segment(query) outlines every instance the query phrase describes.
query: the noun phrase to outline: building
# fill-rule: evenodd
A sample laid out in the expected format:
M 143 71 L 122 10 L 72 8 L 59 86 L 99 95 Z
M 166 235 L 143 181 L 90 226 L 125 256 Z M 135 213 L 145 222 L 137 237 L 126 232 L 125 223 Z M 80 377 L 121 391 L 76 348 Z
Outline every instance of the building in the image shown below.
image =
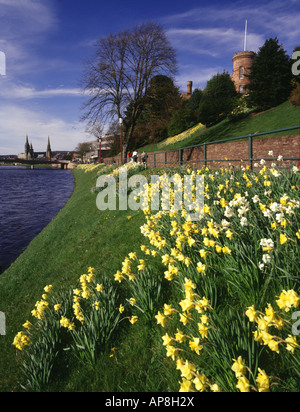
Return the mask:
M 188 81 L 187 84 L 187 92 L 185 93 L 181 93 L 181 97 L 186 100 L 190 99 L 192 95 L 192 91 L 193 83 L 192 81 Z
M 234 54 L 232 61 L 233 61 L 233 70 L 232 79 L 235 85 L 237 92 L 242 94 L 247 91 L 247 86 L 250 82 L 248 76 L 251 72 L 251 68 L 254 62 L 256 57 L 256 53 L 252 51 L 242 51 Z
M 89 147 L 89 149 L 85 154 L 83 158 L 84 161 L 90 163 L 97 162 L 100 158 L 100 144 L 99 139 L 95 141 L 88 142 L 86 143 Z M 115 135 L 104 135 L 101 139 L 101 158 L 105 158 L 111 149 L 115 141 L 116 137 Z M 76 154 L 73 155 L 76 157 Z

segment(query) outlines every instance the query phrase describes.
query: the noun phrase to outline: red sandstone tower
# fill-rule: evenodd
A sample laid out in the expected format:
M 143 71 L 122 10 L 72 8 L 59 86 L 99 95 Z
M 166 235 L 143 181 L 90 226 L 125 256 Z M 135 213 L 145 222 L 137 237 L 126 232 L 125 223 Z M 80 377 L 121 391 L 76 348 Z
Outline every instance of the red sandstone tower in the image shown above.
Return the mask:
M 245 93 L 247 84 L 249 84 L 249 80 L 246 75 L 250 74 L 252 66 L 256 56 L 256 53 L 251 51 L 244 51 L 235 54 L 232 59 L 233 63 L 233 68 L 232 79 L 235 85 L 236 91 L 239 93 Z
M 184 99 L 190 99 L 190 98 L 192 95 L 193 82 L 192 81 L 188 81 L 187 84 L 187 92 L 185 93 L 181 93 L 181 97 Z
M 246 75 L 249 75 L 251 71 L 251 68 L 256 57 L 256 53 L 252 51 L 245 51 L 236 53 L 233 57 L 233 70 L 232 79 L 235 84 L 237 93 L 243 93 L 247 92 L 246 87 L 249 83 L 249 80 Z

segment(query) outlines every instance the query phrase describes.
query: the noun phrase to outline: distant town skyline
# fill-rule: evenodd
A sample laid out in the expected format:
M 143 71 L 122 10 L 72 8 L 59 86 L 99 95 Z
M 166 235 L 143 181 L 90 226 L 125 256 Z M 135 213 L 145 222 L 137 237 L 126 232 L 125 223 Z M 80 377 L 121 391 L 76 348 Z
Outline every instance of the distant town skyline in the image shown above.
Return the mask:
M 28 136 L 36 151 L 44 151 L 44 141 L 50 136 L 52 145 L 56 150 L 67 151 L 74 150 L 78 143 L 91 140 L 91 136 L 85 132 L 86 125 L 78 121 L 81 115 L 80 108 L 85 100 L 80 91 L 80 80 L 85 61 L 93 55 L 95 42 L 98 38 L 127 28 L 144 21 L 153 20 L 163 26 L 171 43 L 177 53 L 179 70 L 175 82 L 182 92 L 186 91 L 187 81 L 193 81 L 193 88 L 204 88 L 208 80 L 214 75 L 225 70 L 232 74 L 232 58 L 234 54 L 244 49 L 244 34 L 246 18 L 248 23 L 247 49 L 257 52 L 268 38 L 276 36 L 290 55 L 299 42 L 300 5 L 298 0 L 291 0 L 284 2 L 277 0 L 254 0 L 248 4 L 243 1 L 213 0 L 209 1 L 193 0 L 154 1 L 147 3 L 134 0 L 126 2 L 121 1 L 107 2 L 99 0 L 42 0 L 0 0 L 0 52 L 5 55 L 5 76 L 0 74 L 0 155 L 17 154 L 24 151 L 24 139 Z

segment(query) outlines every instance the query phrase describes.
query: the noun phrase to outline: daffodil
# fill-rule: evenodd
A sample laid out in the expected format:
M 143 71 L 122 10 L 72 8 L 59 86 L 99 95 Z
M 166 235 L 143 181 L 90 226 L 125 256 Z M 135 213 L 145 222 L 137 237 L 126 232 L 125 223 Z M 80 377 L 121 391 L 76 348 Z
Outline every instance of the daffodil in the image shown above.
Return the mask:
M 239 392 L 245 393 L 249 393 L 250 391 L 250 384 L 248 379 L 244 376 L 240 376 L 238 380 L 238 383 L 236 387 L 241 391 Z
M 136 316 L 131 316 L 133 317 L 129 318 L 129 322 L 132 324 L 134 324 L 138 321 L 138 317 Z
M 241 356 L 236 360 L 234 360 L 234 364 L 233 364 L 231 369 L 235 374 L 237 378 L 238 378 L 244 375 L 246 369 L 245 364 Z
M 174 346 L 170 345 L 168 345 L 166 346 L 167 352 L 166 356 L 169 357 L 171 357 L 174 361 L 177 354 L 178 348 L 177 350 Z
M 189 345 L 191 350 L 196 352 L 199 356 L 201 350 L 203 349 L 203 346 L 199 344 L 200 340 L 199 338 L 193 338 L 193 340 L 191 341 L 189 341 Z
M 167 319 L 164 315 L 160 313 L 160 310 L 157 315 L 155 317 L 157 321 L 157 324 L 159 324 L 163 327 L 165 326 Z
M 196 377 L 193 381 L 194 384 L 197 391 L 204 392 L 204 391 L 208 385 L 209 382 L 207 378 L 203 373 L 202 375 L 198 373 L 197 372 Z
M 268 376 L 265 371 L 258 368 L 259 373 L 256 380 L 259 393 L 260 392 L 269 392 L 270 388 L 270 380 Z
M 284 234 L 280 234 L 280 244 L 282 245 L 286 243 L 288 239 L 286 235 Z
M 296 336 L 288 335 L 288 338 L 285 339 L 285 341 L 287 344 L 286 350 L 292 352 L 290 353 L 294 354 L 296 348 L 300 346 L 297 344 L 297 340 Z
M 179 392 L 190 392 L 192 389 L 192 382 L 190 380 L 184 379 L 183 379 L 181 383 L 180 381 L 180 387 Z

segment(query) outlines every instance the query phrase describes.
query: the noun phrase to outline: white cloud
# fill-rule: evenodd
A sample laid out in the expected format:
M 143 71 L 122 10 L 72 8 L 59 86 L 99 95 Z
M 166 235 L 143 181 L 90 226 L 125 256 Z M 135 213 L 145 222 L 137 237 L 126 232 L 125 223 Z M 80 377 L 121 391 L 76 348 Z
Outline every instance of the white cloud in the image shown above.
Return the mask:
M 224 5 L 217 5 L 214 3 L 189 10 L 181 14 L 171 15 L 163 20 L 165 24 L 173 30 L 173 35 L 177 33 L 179 44 L 183 44 L 184 39 L 189 33 L 189 37 L 192 41 L 194 36 L 202 42 L 198 45 L 199 49 L 212 49 L 221 52 L 223 46 L 229 47 L 231 51 L 233 46 L 241 48 L 243 45 L 245 20 L 248 19 L 248 42 L 249 48 L 255 51 L 262 46 L 266 39 L 277 36 L 284 46 L 290 52 L 299 42 L 299 32 L 300 10 L 297 6 L 297 2 L 276 0 L 271 0 L 260 2 L 253 1 L 249 3 L 240 1 L 224 2 Z M 202 48 L 204 40 L 206 47 Z M 185 30 L 180 32 L 180 28 Z
M 174 46 L 177 50 L 186 51 L 196 54 L 208 55 L 214 57 L 230 53 L 241 50 L 244 38 L 244 32 L 229 28 L 201 28 L 193 29 L 189 28 L 187 29 L 171 29 L 167 31 L 168 36 Z M 256 52 L 263 41 L 263 37 L 261 35 L 251 34 L 248 37 L 248 46 Z
M 85 132 L 85 126 L 78 122 L 68 122 L 60 118 L 28 109 L 13 104 L 11 105 L 0 105 L 0 154 L 17 154 L 24 151 L 24 147 L 26 135 L 28 135 L 30 141 L 36 151 L 44 151 L 47 144 L 47 138 L 50 136 L 53 151 L 62 150 L 74 150 L 78 143 L 87 140 L 87 136 Z
M 16 84 L 8 79 L 3 78 L 1 83 L 0 94 L 0 98 L 9 100 L 22 99 L 28 100 L 40 98 L 65 97 L 74 96 L 82 97 L 82 91 L 78 88 L 64 88 L 62 87 L 53 89 L 37 90 L 34 86 L 30 85 Z

